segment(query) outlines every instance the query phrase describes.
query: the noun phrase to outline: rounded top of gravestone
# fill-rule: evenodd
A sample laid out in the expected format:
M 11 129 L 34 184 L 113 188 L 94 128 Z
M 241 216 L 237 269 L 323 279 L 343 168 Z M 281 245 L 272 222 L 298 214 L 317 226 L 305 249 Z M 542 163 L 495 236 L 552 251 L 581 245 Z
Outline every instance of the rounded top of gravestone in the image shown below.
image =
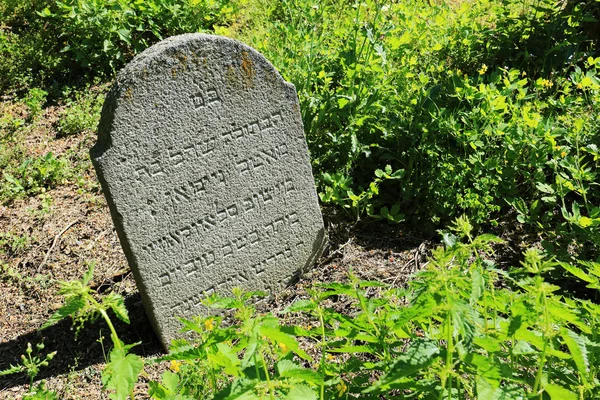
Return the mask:
M 98 156 L 110 146 L 115 134 L 113 125 L 117 107 L 128 111 L 119 115 L 130 115 L 134 118 L 139 117 L 138 113 L 132 113 L 130 109 L 134 107 L 139 108 L 139 104 L 153 104 L 155 109 L 149 112 L 159 112 L 167 108 L 160 98 L 148 98 L 148 95 L 169 98 L 172 93 L 185 92 L 191 87 L 196 87 L 204 94 L 192 99 L 198 109 L 206 107 L 217 107 L 223 90 L 210 92 L 211 81 L 219 80 L 224 77 L 227 89 L 258 104 L 275 100 L 271 97 L 273 88 L 284 89 L 285 100 L 296 104 L 299 112 L 299 106 L 294 86 L 285 80 L 265 57 L 249 46 L 236 40 L 220 36 L 197 33 L 189 33 L 168 38 L 150 47 L 139 54 L 125 67 L 119 72 L 115 83 L 108 95 L 103 108 L 102 116 L 98 129 L 98 140 L 92 151 L 92 155 Z M 233 103 L 237 100 L 228 96 Z

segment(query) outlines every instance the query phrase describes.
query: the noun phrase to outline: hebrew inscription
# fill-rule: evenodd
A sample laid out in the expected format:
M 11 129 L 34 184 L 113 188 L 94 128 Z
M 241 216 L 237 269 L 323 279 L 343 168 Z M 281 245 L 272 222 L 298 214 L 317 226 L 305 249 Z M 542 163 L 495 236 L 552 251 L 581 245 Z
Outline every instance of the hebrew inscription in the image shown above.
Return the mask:
M 300 115 L 298 99 L 293 85 L 285 82 L 269 62 L 253 49 L 227 38 L 197 34 L 188 34 L 167 39 L 144 51 L 121 71 L 105 102 L 98 131 L 98 141 L 90 153 L 108 203 L 122 245 L 137 282 L 147 314 L 164 346 L 179 336 L 180 324 L 177 318 L 206 313 L 201 300 L 212 293 L 229 294 L 234 286 L 249 290 L 276 291 L 292 283 L 295 276 L 314 262 L 322 250 L 325 236 Z

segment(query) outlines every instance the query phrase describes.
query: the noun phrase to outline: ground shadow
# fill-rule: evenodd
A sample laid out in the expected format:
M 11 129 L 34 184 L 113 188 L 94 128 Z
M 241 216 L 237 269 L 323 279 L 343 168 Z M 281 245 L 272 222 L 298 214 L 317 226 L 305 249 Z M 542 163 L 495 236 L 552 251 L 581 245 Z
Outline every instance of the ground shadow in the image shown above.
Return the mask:
M 31 343 L 34 347 L 36 343 L 44 342 L 45 348 L 41 353 L 42 357 L 53 351 L 57 351 L 56 356 L 50 362 L 48 367 L 43 367 L 35 381 L 75 371 L 82 370 L 91 365 L 105 362 L 102 346 L 98 339 L 103 336 L 105 349 L 112 348 L 109 328 L 103 320 L 99 319 L 93 323 L 88 323 L 80 330 L 76 340 L 75 330 L 70 319 L 66 319 L 42 331 L 37 330 L 0 344 L 0 370 L 6 369 L 11 365 L 19 365 L 21 354 L 25 353 L 27 343 Z M 154 334 L 146 315 L 138 292 L 124 300 L 129 313 L 131 323 L 129 325 L 112 318 L 113 323 L 120 338 L 125 344 L 140 342 L 140 344 L 132 349 L 133 353 L 146 357 L 162 354 L 163 350 L 158 339 Z M 0 377 L 0 390 L 9 388 L 26 383 L 28 379 L 23 373 Z

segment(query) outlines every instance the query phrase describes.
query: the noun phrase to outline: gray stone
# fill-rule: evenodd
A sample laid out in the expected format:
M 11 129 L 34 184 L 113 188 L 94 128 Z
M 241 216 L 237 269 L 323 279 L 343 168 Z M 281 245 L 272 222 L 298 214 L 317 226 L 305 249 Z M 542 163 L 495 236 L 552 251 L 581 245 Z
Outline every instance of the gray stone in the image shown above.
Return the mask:
M 181 324 L 176 318 L 202 314 L 201 298 L 212 293 L 231 294 L 230 289 L 237 286 L 249 290 L 277 291 L 291 283 L 297 274 L 310 266 L 321 253 L 325 240 L 324 230 L 305 140 L 297 95 L 293 85 L 286 82 L 262 55 L 242 43 L 218 36 L 187 34 L 164 40 L 143 52 L 121 71 L 105 102 L 98 130 L 98 141 L 91 151 L 91 156 L 108 203 L 123 248 L 133 272 L 148 315 L 164 346 L 179 335 Z

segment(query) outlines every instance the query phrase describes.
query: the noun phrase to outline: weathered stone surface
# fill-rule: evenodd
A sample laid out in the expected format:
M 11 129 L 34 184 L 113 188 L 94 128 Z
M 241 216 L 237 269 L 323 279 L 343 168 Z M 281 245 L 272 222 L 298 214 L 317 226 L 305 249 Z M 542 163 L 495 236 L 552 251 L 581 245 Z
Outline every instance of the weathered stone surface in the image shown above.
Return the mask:
M 312 264 L 321 252 L 325 235 L 310 165 L 295 88 L 284 80 L 265 58 L 250 47 L 226 38 L 199 34 L 187 34 L 164 40 L 141 53 L 121 72 L 104 105 L 97 142 L 91 151 L 92 160 L 105 193 L 120 240 L 134 274 L 148 315 L 164 345 L 177 336 L 181 326 L 176 316 L 188 317 L 202 312 L 200 297 L 216 292 L 227 294 L 233 286 L 254 290 L 276 291 L 292 281 L 295 275 Z

